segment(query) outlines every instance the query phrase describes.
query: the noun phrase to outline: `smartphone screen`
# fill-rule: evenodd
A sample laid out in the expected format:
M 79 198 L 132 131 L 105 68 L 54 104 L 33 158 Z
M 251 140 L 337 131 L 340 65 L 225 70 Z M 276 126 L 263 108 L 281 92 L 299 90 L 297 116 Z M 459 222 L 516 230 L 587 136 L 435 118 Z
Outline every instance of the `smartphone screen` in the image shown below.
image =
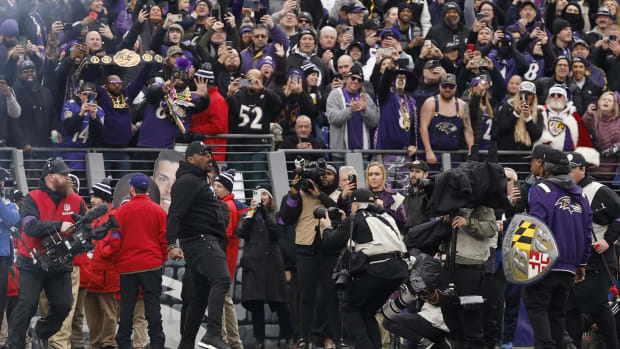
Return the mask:
M 88 95 L 88 102 L 92 104 L 95 104 L 95 95 L 96 94 L 92 93 Z
M 225 44 L 226 47 L 232 47 L 232 41 L 226 41 Z
M 257 202 L 256 203 L 260 205 L 262 201 L 262 195 L 260 191 L 256 190 L 253 191 L 253 195 L 252 199 Z
M 432 44 L 431 40 L 425 40 L 424 45 L 427 47 L 431 47 L 432 45 Z
M 299 84 L 299 75 L 297 74 L 293 74 L 291 78 L 292 82 L 295 84 Z
M 242 79 L 240 80 L 239 81 L 239 86 L 242 87 L 247 87 L 251 86 L 251 84 L 249 80 L 247 79 Z

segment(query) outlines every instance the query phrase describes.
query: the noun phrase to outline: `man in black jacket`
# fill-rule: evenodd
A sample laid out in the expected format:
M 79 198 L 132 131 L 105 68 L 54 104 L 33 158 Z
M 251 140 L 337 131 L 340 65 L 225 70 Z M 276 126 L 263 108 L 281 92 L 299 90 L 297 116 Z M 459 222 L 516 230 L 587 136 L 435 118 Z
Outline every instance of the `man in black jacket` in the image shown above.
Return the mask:
M 584 327 L 582 313 L 588 313 L 597 325 L 599 331 L 607 344 L 607 348 L 619 348 L 614 317 L 607 301 L 608 288 L 612 286 L 611 275 L 616 275 L 617 269 L 617 258 L 613 246 L 620 235 L 620 197 L 610 188 L 593 180 L 587 173 L 588 164 L 584 156 L 575 152 L 566 154 L 569 160 L 570 174 L 577 185 L 581 187 L 590 204 L 593 214 L 593 244 L 589 259 L 587 263 L 585 280 L 577 284 L 572 288 L 568 303 L 566 328 L 577 348 L 581 348 L 581 336 Z
M 416 160 L 411 163 L 406 164 L 404 167 L 409 168 L 410 174 L 410 185 L 406 196 L 403 202 L 407 215 L 407 219 L 405 227 L 408 229 L 422 223 L 428 221 L 428 215 L 426 212 L 428 201 L 426 193 L 418 187 L 421 179 L 428 178 L 429 174 L 429 168 L 426 162 L 421 160 Z
M 209 305 L 207 332 L 198 344 L 201 348 L 216 349 L 229 349 L 222 339 L 222 314 L 225 296 L 230 284 L 230 275 L 228 269 L 225 249 L 226 225 L 219 200 L 207 182 L 207 177 L 212 168 L 212 156 L 208 148 L 200 141 L 194 141 L 186 148 L 185 161 L 181 161 L 171 193 L 171 204 L 168 215 L 167 234 L 169 255 L 171 259 L 181 259 L 187 253 L 186 261 L 193 287 L 192 300 L 186 318 L 181 342 L 179 348 L 193 349 L 195 338 L 201 323 L 207 304 Z M 177 237 L 180 242 L 180 248 L 176 246 Z
M 462 57 L 467 39 L 470 29 L 466 28 L 461 20 L 461 7 L 455 2 L 451 1 L 445 3 L 443 7 L 443 21 L 439 24 L 431 28 L 427 34 L 425 40 L 433 40 L 439 43 L 453 42 L 459 46 L 459 56 Z
M 579 56 L 573 57 L 572 64 L 572 77 L 575 82 L 577 88 L 573 92 L 580 97 L 578 98 L 573 97 L 574 100 L 581 100 L 580 105 L 576 105 L 578 115 L 584 115 L 591 104 L 596 105 L 602 92 L 601 86 L 595 82 L 586 74 L 588 63 L 584 57 Z

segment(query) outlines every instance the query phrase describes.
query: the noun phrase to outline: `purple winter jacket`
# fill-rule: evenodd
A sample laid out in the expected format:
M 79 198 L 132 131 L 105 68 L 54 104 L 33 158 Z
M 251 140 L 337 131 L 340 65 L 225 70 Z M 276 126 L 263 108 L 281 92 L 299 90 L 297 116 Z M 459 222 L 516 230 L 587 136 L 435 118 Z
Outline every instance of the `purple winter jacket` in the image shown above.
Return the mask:
M 558 247 L 559 257 L 551 270 L 560 271 L 567 271 L 574 274 L 577 268 L 586 265 L 590 255 L 592 239 L 592 212 L 587 198 L 583 195 L 581 187 L 575 184 L 571 177 L 567 175 L 561 175 L 547 179 L 533 188 L 530 195 L 530 214 L 539 218 L 547 224 L 554 236 Z
M 258 69 L 258 64 L 261 59 L 266 56 L 275 57 L 275 50 L 274 43 L 280 43 L 286 52 L 289 47 L 289 43 L 288 36 L 279 26 L 275 25 L 270 31 L 271 43 L 269 43 L 259 51 L 255 52 L 252 44 L 241 52 L 241 72 L 244 74 L 251 69 Z

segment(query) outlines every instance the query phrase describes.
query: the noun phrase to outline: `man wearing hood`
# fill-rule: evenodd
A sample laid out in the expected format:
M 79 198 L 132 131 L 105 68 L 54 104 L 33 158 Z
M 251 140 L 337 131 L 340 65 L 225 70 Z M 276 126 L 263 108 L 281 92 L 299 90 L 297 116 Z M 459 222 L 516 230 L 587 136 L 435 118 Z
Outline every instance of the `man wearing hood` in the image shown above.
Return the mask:
M 225 296 L 230 286 L 230 274 L 228 269 L 226 253 L 226 223 L 220 202 L 207 181 L 208 174 L 212 169 L 212 156 L 206 145 L 200 141 L 194 141 L 186 148 L 185 161 L 181 161 L 172 190 L 172 200 L 168 216 L 167 234 L 169 255 L 171 259 L 186 258 L 186 265 L 190 272 L 193 291 L 190 307 L 184 320 L 185 324 L 179 349 L 194 349 L 195 339 L 207 305 L 209 305 L 206 335 L 201 339 L 198 345 L 204 348 L 219 349 L 229 349 L 222 339 L 222 318 Z M 178 238 L 180 245 L 176 245 Z
M 620 197 L 609 187 L 595 181 L 588 173 L 588 164 L 583 155 L 574 152 L 567 154 L 570 170 L 570 175 L 582 190 L 590 205 L 593 213 L 593 227 L 592 246 L 586 269 L 586 277 L 584 282 L 577 284 L 572 290 L 568 303 L 567 330 L 575 343 L 580 344 L 581 335 L 584 327 L 582 313 L 588 313 L 596 324 L 606 343 L 608 348 L 618 348 L 618 341 L 614 316 L 608 303 L 608 289 L 613 286 L 608 269 L 614 276 L 618 269 L 617 258 L 614 248 L 610 248 L 620 235 Z
M 584 282 L 586 271 L 585 267 L 590 255 L 592 236 L 592 213 L 590 205 L 582 190 L 569 175 L 569 160 L 560 150 L 554 149 L 546 154 L 544 166 L 544 181 L 533 188 L 530 194 L 530 214 L 542 220 L 552 232 L 557 245 L 559 257 L 549 273 L 540 281 L 533 285 L 524 288 L 523 299 L 533 328 L 536 348 L 554 348 L 567 345 L 565 336 L 566 304 L 573 282 L 577 283 Z
M 439 43 L 449 42 L 453 42 L 460 45 L 459 54 L 461 57 L 465 47 L 470 30 L 466 28 L 461 20 L 461 7 L 455 2 L 445 2 L 443 10 L 443 20 L 441 24 L 432 27 L 428 32 L 425 39 L 428 40 L 433 40 Z
M 543 131 L 541 137 L 533 144 L 548 144 L 555 149 L 563 151 L 573 151 L 583 154 L 588 160 L 588 162 L 596 166 L 599 166 L 599 152 L 595 149 L 589 133 L 579 114 L 575 110 L 575 108 L 568 98 L 566 90 L 561 86 L 554 86 L 549 91 L 549 95 L 544 106 L 539 106 L 538 112 L 543 118 Z
M 300 33 L 297 47 L 292 48 L 291 52 L 287 59 L 287 65 L 288 69 L 295 68 L 301 68 L 305 62 L 310 61 L 318 68 L 319 74 L 317 85 L 322 86 L 326 85 L 329 77 L 329 70 L 323 59 L 316 54 L 316 36 L 313 30 L 309 28 L 304 28 Z
M 573 105 L 581 104 L 580 96 L 574 92 L 577 87 L 570 76 L 571 66 L 570 60 L 565 56 L 558 56 L 553 65 L 553 75 L 541 78 L 535 81 L 537 95 L 539 101 L 545 101 L 548 96 L 550 88 L 556 85 L 563 85 L 567 90 L 567 97 L 573 100 Z

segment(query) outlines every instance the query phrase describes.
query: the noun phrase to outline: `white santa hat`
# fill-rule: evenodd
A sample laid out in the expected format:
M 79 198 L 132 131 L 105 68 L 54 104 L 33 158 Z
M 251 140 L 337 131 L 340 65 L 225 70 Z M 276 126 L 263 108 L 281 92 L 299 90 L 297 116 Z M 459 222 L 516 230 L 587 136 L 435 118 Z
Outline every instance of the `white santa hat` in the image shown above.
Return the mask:
M 560 94 L 564 96 L 567 100 L 567 94 L 566 89 L 560 86 L 556 85 L 552 87 L 549 90 L 548 94 L 549 96 L 553 94 Z

